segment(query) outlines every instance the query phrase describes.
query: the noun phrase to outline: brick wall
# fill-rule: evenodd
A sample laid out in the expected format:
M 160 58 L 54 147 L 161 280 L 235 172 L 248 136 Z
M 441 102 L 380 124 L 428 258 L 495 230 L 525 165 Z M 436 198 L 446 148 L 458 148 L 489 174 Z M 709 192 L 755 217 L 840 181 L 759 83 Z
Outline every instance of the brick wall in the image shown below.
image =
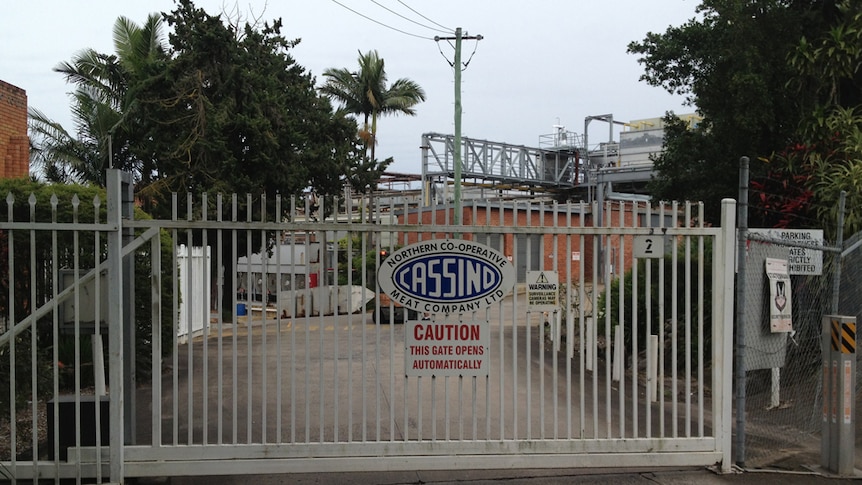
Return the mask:
M 27 98 L 24 90 L 0 80 L 0 178 L 25 178 L 29 176 L 29 140 L 27 134 Z
M 513 211 L 511 203 L 503 206 L 477 207 L 474 214 L 473 207 L 463 208 L 462 222 L 466 225 L 514 227 L 535 227 L 534 234 L 543 234 L 541 227 L 593 227 L 594 222 L 590 207 L 586 205 L 583 220 L 580 215 L 580 206 L 573 203 L 571 217 L 566 212 L 565 206 L 561 206 L 556 214 L 548 206 L 542 212 L 534 205 L 529 212 L 523 204 Z M 560 282 L 566 281 L 570 271 L 573 279 L 577 279 L 583 264 L 586 282 L 592 282 L 594 278 L 593 265 L 593 256 L 595 244 L 595 236 L 574 236 L 569 239 L 564 235 L 555 236 L 545 233 L 542 237 L 543 249 L 542 268 L 531 268 L 558 271 Z M 426 209 L 407 213 L 406 224 L 447 225 L 454 221 L 453 210 L 432 210 Z M 621 214 L 623 227 L 632 227 L 634 223 L 634 216 L 632 204 L 618 205 L 614 204 L 609 207 L 606 215 L 611 227 L 620 227 L 620 218 Z M 623 271 L 630 269 L 633 262 L 632 251 L 633 244 L 631 236 L 625 236 L 623 248 Z M 610 250 L 615 273 L 619 273 L 620 238 L 614 236 L 610 241 Z M 506 234 L 503 239 L 501 252 L 512 260 L 515 251 L 514 234 Z M 408 233 L 407 244 L 419 241 L 418 233 Z M 433 238 L 445 238 L 445 233 L 433 234 Z M 532 247 L 530 251 L 539 251 L 539 248 Z M 464 238 L 473 239 L 468 233 Z M 405 223 L 403 214 L 399 220 Z M 430 234 L 424 234 L 423 238 L 428 238 Z M 560 260 L 555 262 L 554 256 Z M 405 242 L 399 239 L 399 244 Z M 480 242 L 486 242 L 480 238 Z

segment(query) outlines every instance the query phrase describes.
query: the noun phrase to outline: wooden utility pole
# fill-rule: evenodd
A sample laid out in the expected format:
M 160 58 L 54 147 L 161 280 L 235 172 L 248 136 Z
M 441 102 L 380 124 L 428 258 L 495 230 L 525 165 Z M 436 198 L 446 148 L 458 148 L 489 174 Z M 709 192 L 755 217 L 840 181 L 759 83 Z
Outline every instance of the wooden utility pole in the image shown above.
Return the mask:
M 446 40 L 455 40 L 454 51 L 454 59 L 452 66 L 454 69 L 454 98 L 455 102 L 454 121 L 455 130 L 454 137 L 454 204 L 455 208 L 454 221 L 454 225 L 460 225 L 462 218 L 461 187 L 462 156 L 461 137 L 461 121 L 462 115 L 461 92 L 461 82 L 462 62 L 461 52 L 462 40 L 476 40 L 477 42 L 483 38 L 481 35 L 473 36 L 462 36 L 462 28 L 456 28 L 454 37 L 435 37 L 435 41 Z

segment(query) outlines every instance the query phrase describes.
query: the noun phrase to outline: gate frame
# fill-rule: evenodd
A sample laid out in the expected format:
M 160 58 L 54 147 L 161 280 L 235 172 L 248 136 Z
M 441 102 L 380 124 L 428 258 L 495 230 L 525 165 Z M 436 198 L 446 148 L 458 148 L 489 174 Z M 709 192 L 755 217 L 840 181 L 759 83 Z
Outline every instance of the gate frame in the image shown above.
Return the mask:
M 156 446 L 126 445 L 127 382 L 124 378 L 124 348 L 126 332 L 122 325 L 113 325 L 109 336 L 110 396 L 110 445 L 100 449 L 81 447 L 81 462 L 66 466 L 53 462 L 40 462 L 31 468 L 18 462 L 14 467 L 20 478 L 46 477 L 56 470 L 61 477 L 94 471 L 96 477 L 106 466 L 111 482 L 120 483 L 127 477 L 185 475 L 193 465 L 205 465 L 196 469 L 206 475 L 343 471 L 406 471 L 427 467 L 453 470 L 482 469 L 614 467 L 623 459 L 631 467 L 656 466 L 657 457 L 661 457 L 659 466 L 717 465 L 723 474 L 731 471 L 731 438 L 733 301 L 736 204 L 731 198 L 721 201 L 721 228 L 680 228 L 672 232 L 679 235 L 698 235 L 714 239 L 712 292 L 713 326 L 712 353 L 714 358 L 712 380 L 713 436 L 697 438 L 529 439 L 462 441 L 430 441 L 436 447 L 445 446 L 445 452 L 428 452 L 428 441 L 394 442 L 337 442 L 246 445 L 182 445 L 178 457 L 177 448 L 169 445 Z M 124 173 L 109 169 L 107 195 L 107 254 L 109 295 L 108 320 L 114 322 L 124 321 L 123 297 L 124 257 L 151 237 L 158 239 L 158 227 L 151 228 L 132 244 L 124 246 L 124 228 L 145 227 L 147 223 L 124 225 L 123 204 Z M 452 226 L 379 224 L 352 224 L 352 230 L 364 230 L 378 234 L 389 230 L 403 232 L 447 232 Z M 618 234 L 651 234 L 654 228 L 579 228 L 578 233 L 583 235 Z M 302 230 L 327 231 L 330 224 L 305 222 Z M 565 235 L 570 227 L 542 228 L 546 234 Z M 527 227 L 499 228 L 499 232 L 519 233 L 537 229 Z M 154 278 L 160 278 L 158 266 L 153 265 Z M 644 453 L 644 445 L 661 452 Z M 278 227 L 278 223 L 265 223 L 266 228 Z

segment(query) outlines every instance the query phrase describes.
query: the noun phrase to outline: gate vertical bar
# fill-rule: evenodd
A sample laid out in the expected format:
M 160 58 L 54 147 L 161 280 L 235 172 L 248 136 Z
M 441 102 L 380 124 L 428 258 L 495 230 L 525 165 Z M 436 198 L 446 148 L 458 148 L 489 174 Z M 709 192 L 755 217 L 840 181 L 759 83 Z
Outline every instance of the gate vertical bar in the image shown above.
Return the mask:
M 253 373 L 254 365 L 253 332 L 252 328 L 254 321 L 251 305 L 255 298 L 252 289 L 254 285 L 251 269 L 251 262 L 253 234 L 251 229 L 245 229 L 247 265 L 247 276 L 249 300 L 249 309 L 246 321 L 246 350 L 247 354 L 246 365 L 246 394 L 245 398 L 246 418 L 246 444 L 253 443 L 253 418 L 254 414 L 252 409 L 253 401 Z M 254 220 L 253 215 L 253 203 L 251 194 L 246 194 L 246 221 L 251 222 Z M 258 294 L 262 291 L 258 286 L 256 291 Z M 262 316 L 265 312 L 265 307 L 261 312 Z M 308 434 L 308 428 L 306 428 L 306 437 Z
M 225 266 L 222 260 L 224 252 L 224 243 L 223 230 L 219 229 L 216 234 L 216 245 L 218 249 L 216 267 L 220 268 L 217 285 L 217 323 L 218 327 L 217 334 L 217 360 L 218 364 L 217 373 L 217 424 L 216 429 L 217 435 L 216 444 L 223 445 L 224 391 L 224 349 L 223 345 L 224 317 L 224 310 L 223 306 L 224 298 L 224 287 L 229 288 L 232 294 L 230 310 L 235 314 L 237 305 L 236 301 L 237 287 L 234 276 L 227 276 L 224 271 Z M 216 197 L 216 218 L 220 227 L 223 220 L 223 196 L 220 192 Z M 229 267 L 235 269 L 236 259 L 233 259 Z M 225 280 L 226 276 L 230 278 L 230 284 L 226 286 Z M 235 322 L 237 317 L 233 317 L 230 321 Z
M 608 256 L 602 260 L 602 272 L 604 276 L 605 290 L 605 335 L 606 351 L 611 348 L 611 309 L 611 302 L 613 294 L 611 287 L 612 280 L 611 267 L 614 263 L 614 256 L 613 245 L 614 239 L 619 239 L 619 236 L 612 236 L 608 234 L 605 238 L 605 243 L 607 247 L 602 249 L 602 253 Z M 613 434 L 612 403 L 611 366 L 609 365 L 610 359 L 606 359 L 605 368 L 605 437 L 610 438 Z M 615 204 L 608 200 L 606 208 L 607 218 L 604 226 L 609 228 L 613 226 L 613 209 Z M 595 322 L 596 333 L 595 337 L 598 342 L 598 318 Z M 598 358 L 599 349 L 597 344 L 593 354 Z M 621 206 L 617 202 L 616 207 L 621 211 Z M 612 352 L 606 352 L 606 356 L 612 355 Z
M 134 304 L 135 285 L 134 281 L 135 261 L 133 255 L 129 255 L 119 261 L 123 265 L 122 292 L 122 319 L 115 322 L 122 322 L 124 329 L 123 351 L 124 355 L 131 356 L 124 364 L 123 373 L 123 383 L 126 394 L 124 398 L 124 407 L 125 444 L 134 444 L 136 437 L 136 401 L 135 397 L 136 381 L 136 366 L 135 362 L 136 348 L 136 332 Z M 132 220 L 134 216 L 134 189 L 130 172 L 119 171 L 120 220 Z M 123 228 L 121 224 L 118 229 L 121 233 L 121 245 L 129 244 L 135 237 L 134 230 L 130 228 Z
M 533 386 L 532 381 L 532 338 L 530 330 L 532 316 L 529 312 L 529 305 L 525 304 L 528 315 L 524 330 L 525 334 L 525 363 L 524 367 L 525 377 L 526 401 L 526 439 L 532 439 L 532 420 L 533 414 L 532 391 Z M 528 236 L 524 238 L 525 242 L 527 259 L 526 263 L 525 274 L 533 270 L 532 265 L 532 238 Z M 525 226 L 529 226 L 531 217 L 531 207 L 529 202 L 525 202 Z M 539 420 L 543 419 L 542 413 Z M 513 313 L 515 316 L 519 313 Z
M 52 373 L 52 396 L 54 396 L 53 405 L 50 410 L 46 408 L 46 413 L 52 413 L 53 420 L 54 424 L 59 422 L 59 401 L 57 398 L 59 395 L 59 369 L 56 367 Z M 54 310 L 52 317 L 52 362 L 59 362 L 59 320 L 58 311 Z M 51 262 L 52 274 L 58 274 L 59 265 L 58 258 L 58 234 L 57 230 L 51 230 Z M 52 442 L 47 444 L 55 457 L 59 457 L 59 433 L 55 433 L 53 437 Z M 59 285 L 58 278 L 54 278 L 52 285 L 52 299 L 56 302 L 59 291 Z M 56 196 L 52 198 L 52 223 L 57 224 L 57 201 Z M 60 471 L 60 467 L 59 460 L 55 460 L 54 467 L 55 481 L 59 481 Z M 11 230 L 9 237 L 10 256 L 13 254 L 11 240 Z M 95 305 L 97 316 L 101 305 Z M 94 246 L 96 249 L 100 246 L 98 240 Z M 101 438 L 100 433 L 97 433 L 97 439 Z M 10 290 L 15 286 L 10 285 Z M 99 322 L 99 317 L 94 320 Z M 9 370 L 14 372 L 14 367 Z M 99 279 L 97 276 L 96 280 L 98 283 Z M 94 211 L 98 215 L 98 210 Z M 99 261 L 99 259 L 94 259 L 94 261 Z M 100 328 L 97 324 L 95 328 Z M 98 419 L 97 422 L 102 423 Z M 101 465 L 99 469 L 101 472 Z
M 560 322 L 556 317 L 560 315 L 559 306 L 555 312 L 552 328 L 553 342 L 553 374 L 556 378 L 552 381 L 553 387 L 553 396 L 558 397 L 558 391 L 558 358 L 560 347 Z M 553 237 L 552 249 L 553 271 L 560 272 L 559 236 L 555 233 Z M 559 439 L 559 399 L 554 399 L 553 434 L 553 439 Z M 556 200 L 553 204 L 552 215 L 553 227 L 556 229 L 559 225 L 559 206 Z M 558 301 L 558 304 L 562 303 Z
M 114 230 L 107 233 L 108 253 L 108 319 L 112 327 L 109 333 L 109 349 L 110 387 L 109 410 L 111 426 L 110 447 L 109 453 L 110 461 L 110 481 L 116 483 L 123 483 L 125 471 L 124 460 L 125 426 L 123 426 L 124 420 L 124 338 L 123 325 L 119 324 L 123 319 L 122 294 L 123 269 L 121 260 L 122 242 L 121 223 L 122 218 L 121 207 L 122 200 L 121 187 L 121 171 L 114 169 L 107 169 L 107 223 L 115 225 Z
M 290 398 L 290 413 L 289 426 L 290 432 L 289 443 L 296 443 L 297 415 L 297 370 L 296 348 L 297 332 L 294 323 L 298 321 L 297 287 L 296 274 L 296 232 L 290 232 L 290 251 L 291 257 L 290 270 L 291 280 L 289 297 L 293 311 L 291 315 L 290 350 L 289 386 Z M 289 220 L 296 220 L 297 213 L 296 204 L 296 197 L 290 197 Z M 303 305 L 308 303 L 303 299 Z M 353 429 L 350 425 L 348 429 Z
M 677 298 L 673 298 L 671 302 L 671 363 L 672 409 L 671 421 L 672 419 L 671 435 L 675 438 L 679 437 L 679 422 L 678 418 L 679 412 L 678 371 L 679 367 L 678 363 L 679 303 Z M 679 256 L 678 245 L 675 239 L 671 249 L 671 290 L 672 294 L 676 294 L 679 284 L 678 260 Z M 679 209 L 678 202 L 674 201 L 671 208 L 671 212 L 676 219 Z
M 405 371 L 403 378 L 403 387 L 404 391 L 403 396 L 403 434 L 402 439 L 409 442 L 409 421 L 410 417 L 409 396 L 409 385 L 410 381 Z M 408 202 L 405 197 L 401 210 L 403 215 L 402 222 L 408 223 L 410 215 Z M 402 239 L 400 243 L 405 246 L 410 243 L 407 233 L 402 233 Z M 417 402 L 421 401 L 420 387 L 417 381 Z M 393 222 L 398 223 L 397 215 Z M 424 314 L 417 317 L 424 318 Z
M 621 236 L 620 240 L 619 257 L 619 269 L 618 274 L 620 279 L 618 301 L 618 321 L 621 323 L 617 325 L 617 330 L 620 334 L 619 339 L 621 349 L 618 349 L 620 361 L 620 371 L 618 388 L 619 402 L 619 437 L 624 439 L 626 435 L 625 394 L 625 354 L 625 325 L 621 322 L 624 322 L 625 300 L 625 257 L 626 253 L 625 242 L 625 238 Z M 626 205 L 622 204 L 619 216 L 620 218 L 620 227 L 625 227 L 625 209 Z M 636 219 L 636 204 L 632 203 L 633 223 Z
M 202 355 L 201 368 L 202 376 L 201 383 L 202 415 L 201 419 L 202 425 L 202 439 L 201 444 L 205 445 L 209 443 L 209 372 L 210 367 L 208 354 L 210 330 L 210 308 L 208 298 L 204 297 L 199 303 L 202 317 Z M 204 295 L 209 296 L 211 287 L 209 256 L 208 247 L 207 230 L 203 230 L 201 235 L 202 285 L 197 291 Z M 201 198 L 201 221 L 207 221 L 208 217 L 207 211 L 208 201 L 207 193 L 202 193 Z M 189 252 L 189 261 L 193 261 L 193 249 L 190 243 Z M 193 310 L 189 302 L 189 315 L 193 315 Z M 192 334 L 189 338 L 191 346 Z M 193 275 L 189 273 L 189 280 Z
M 75 370 L 74 375 L 74 391 L 73 395 L 74 403 L 75 454 L 76 468 L 76 479 L 80 481 L 81 475 L 81 423 L 81 375 L 80 371 L 81 365 L 81 335 L 80 320 L 81 298 L 80 291 L 76 291 L 74 297 L 75 307 L 74 314 L 73 335 L 74 349 L 73 366 Z M 80 275 L 80 253 L 79 232 L 74 230 L 72 243 L 73 251 L 73 261 L 72 266 L 74 275 Z M 73 223 L 78 223 L 78 215 L 77 210 L 79 199 L 74 196 L 72 200 L 73 206 Z M 31 235 L 31 243 L 34 236 Z M 34 247 L 30 250 L 35 251 Z
M 513 439 L 518 439 L 518 420 L 519 410 L 517 393 L 518 395 L 518 330 L 517 319 L 512 319 L 512 342 L 511 346 L 512 350 L 511 358 L 513 379 L 512 377 L 512 389 L 516 391 L 512 393 L 512 403 L 513 407 L 512 418 Z M 512 250 L 511 254 L 516 257 L 519 253 L 519 238 L 513 235 L 512 240 Z M 513 218 L 512 218 L 513 224 L 518 225 L 518 207 L 517 202 L 513 202 L 512 207 Z M 512 300 L 512 315 L 519 315 L 518 310 L 518 299 L 517 295 Z
M 179 362 L 179 350 L 178 331 L 180 322 L 178 321 L 179 295 L 180 291 L 178 279 L 178 263 L 177 244 L 179 240 L 179 230 L 175 228 L 171 230 L 171 237 L 174 245 L 171 251 L 171 267 L 172 305 L 171 309 L 172 335 L 172 370 L 171 374 L 172 380 L 171 395 L 173 396 L 172 401 L 172 414 L 171 445 L 177 446 L 179 439 L 178 423 L 179 409 L 179 380 L 178 376 Z M 178 198 L 176 193 L 172 193 L 172 221 L 178 221 Z
M 578 314 L 579 322 L 578 335 L 582 337 L 578 339 L 579 345 L 579 354 L 578 358 L 579 370 L 578 394 L 579 398 L 579 419 L 578 423 L 579 431 L 579 437 L 584 438 L 586 429 L 585 380 L 585 343 L 586 339 L 583 336 L 585 335 L 586 307 L 585 281 L 586 243 L 587 236 L 581 234 L 578 239 L 580 256 L 578 281 L 579 283 L 579 295 L 578 299 L 579 315 Z M 587 206 L 585 202 L 581 201 L 579 208 L 579 227 L 585 227 L 585 215 Z
M 261 298 L 261 313 L 260 330 L 261 338 L 260 352 L 261 356 L 260 375 L 260 396 L 261 405 L 259 418 L 260 424 L 260 443 L 266 443 L 267 437 L 267 404 L 268 400 L 267 369 L 267 321 L 268 317 L 267 310 L 269 302 L 269 281 L 270 267 L 268 245 L 269 239 L 265 230 L 261 230 L 260 256 L 261 260 L 260 274 L 261 284 L 260 290 Z M 260 222 L 266 222 L 267 204 L 266 194 L 262 193 L 260 197 Z M 280 251 L 276 241 L 274 251 Z M 249 332 L 248 340 L 252 341 L 252 334 Z
M 236 445 L 238 438 L 238 360 L 237 358 L 239 321 L 236 310 L 236 299 L 234 299 L 231 334 L 231 374 L 231 401 L 230 405 L 231 415 L 231 443 Z M 231 243 L 231 260 L 237 262 L 238 248 L 238 233 L 236 229 L 232 229 L 230 233 Z M 230 208 L 231 212 L 231 222 L 237 222 L 238 218 L 238 201 L 237 194 L 231 194 Z M 247 319 L 251 319 L 250 302 L 248 299 L 251 289 L 250 280 L 246 277 L 244 286 L 245 294 L 245 302 L 247 306 Z M 242 269 L 237 263 L 232 278 L 238 278 Z M 250 257 L 247 261 L 247 267 L 250 261 Z
M 665 257 L 667 248 L 665 248 L 665 253 L 662 258 L 658 262 L 658 311 L 658 330 L 659 334 L 658 359 L 659 364 L 657 371 L 658 378 L 657 382 L 658 386 L 659 409 L 665 409 L 665 367 L 666 357 L 665 355 L 667 338 L 666 334 L 665 303 L 666 299 L 665 288 Z M 662 238 L 664 236 L 666 228 L 665 223 L 665 203 L 660 201 L 658 211 L 658 226 L 662 232 Z M 662 439 L 667 436 L 666 431 L 666 412 L 659 412 L 659 435 Z M 671 394 L 671 400 L 672 402 L 671 407 L 675 410 L 675 394 Z M 677 226 L 674 222 L 673 226 Z
M 100 399 L 105 394 L 103 343 L 101 333 L 101 322 L 103 317 L 100 312 L 102 292 L 101 286 L 101 273 L 97 270 L 94 281 L 94 293 L 96 301 L 94 308 L 94 333 L 91 343 L 93 351 L 95 397 L 94 403 L 100 403 Z M 96 428 L 95 445 L 98 450 L 103 446 L 102 439 L 102 426 L 101 405 L 94 405 Z M 99 232 L 95 230 L 93 235 L 94 241 L 94 268 L 98 265 L 101 257 L 100 253 L 101 245 Z M 99 452 L 96 456 L 96 483 L 103 483 L 102 456 Z M 96 198 L 94 204 L 94 222 L 98 222 L 100 204 Z M 55 244 L 52 249 L 58 250 Z M 57 362 L 56 358 L 51 362 Z M 54 313 L 56 322 L 56 311 Z M 51 268 L 56 268 L 56 265 Z
M 152 428 L 151 439 L 151 446 L 156 447 L 160 446 L 161 437 L 162 409 L 162 333 L 161 290 L 162 286 L 161 239 L 159 233 L 151 239 L 150 249 L 152 258 L 151 269 L 151 308 L 152 348 L 151 353 L 152 399 L 151 424 Z M 97 274 L 96 283 L 100 279 Z M 100 326 L 96 325 L 97 332 Z M 97 437 L 102 434 L 98 432 Z
M 668 337 L 671 342 L 671 361 L 676 360 L 676 335 L 671 332 L 670 338 L 665 334 L 666 330 L 665 277 L 667 250 L 665 246 L 665 251 L 658 263 L 658 285 L 659 291 L 658 306 L 659 338 L 659 364 L 658 368 L 659 393 L 659 409 L 665 409 L 665 364 L 667 357 L 665 353 Z M 671 392 L 670 396 L 672 412 L 671 421 L 672 437 L 677 438 L 676 404 L 677 400 L 676 377 L 676 362 L 671 365 Z M 659 226 L 662 230 L 662 238 L 666 234 L 665 215 L 666 204 L 662 201 L 659 205 Z M 667 425 L 664 411 L 659 416 L 659 426 L 662 438 L 667 436 Z M 677 203 L 671 203 L 670 213 L 673 221 L 669 227 L 677 227 Z M 669 294 L 678 295 L 672 287 Z M 672 245 L 676 246 L 676 241 L 672 241 Z
M 644 304 L 645 316 L 644 327 L 645 347 L 646 351 L 645 356 L 647 372 L 645 383 L 646 393 L 644 398 L 645 418 L 645 434 L 646 438 L 652 438 L 652 410 L 655 398 L 657 388 L 656 375 L 656 368 L 653 357 L 654 348 L 653 335 L 652 302 L 652 259 L 646 259 L 644 270 Z M 652 232 L 652 216 L 650 204 L 646 203 L 644 208 L 645 214 L 645 224 Z
M 186 344 L 187 369 L 186 373 L 187 381 L 187 398 L 186 402 L 187 414 L 187 423 L 186 444 L 191 446 L 194 442 L 194 402 L 194 384 L 196 372 L 194 362 L 194 339 L 193 298 L 181 298 L 181 301 L 185 300 L 183 307 L 185 308 Z M 193 295 L 192 259 L 194 240 L 192 229 L 188 226 L 185 231 L 186 235 L 186 249 L 184 267 L 186 278 L 182 290 L 187 295 Z M 190 192 L 186 197 L 186 222 L 193 222 L 193 199 Z
M 284 246 L 284 230 L 277 230 L 273 235 L 276 245 L 275 257 L 276 275 L 275 293 L 276 297 L 276 356 L 276 427 L 275 431 L 276 435 L 275 443 L 282 443 L 283 418 L 283 392 L 282 388 L 283 378 L 283 359 L 282 334 L 283 330 L 282 319 L 286 311 L 283 301 L 282 294 L 284 290 L 284 282 L 282 272 L 282 250 Z M 277 194 L 275 200 L 275 222 L 283 223 L 281 194 Z M 219 239 L 222 231 L 218 231 Z M 219 248 L 222 245 L 219 240 Z M 221 369 L 221 358 L 219 364 Z M 236 287 L 232 284 L 231 288 Z
M 353 365 L 354 361 L 353 348 L 354 319 L 353 314 L 353 309 L 351 306 L 348 318 L 347 326 L 349 330 L 347 338 L 347 380 L 346 384 L 347 392 L 347 428 L 346 442 L 352 442 L 354 433 L 353 426 L 353 396 L 354 382 Z M 355 234 L 352 227 L 353 219 L 353 197 L 350 191 L 350 186 L 345 187 L 346 194 L 344 202 L 347 225 L 346 251 L 347 259 L 347 267 L 346 274 L 348 287 L 352 287 L 354 284 L 353 278 L 354 272 L 353 260 L 356 256 L 353 246 Z M 368 289 L 363 285 L 362 301 L 365 301 L 365 291 Z M 361 211 L 359 222 L 363 222 L 361 218 Z M 359 324 L 365 325 L 364 320 Z M 361 254 L 360 258 L 366 257 Z M 293 255 L 290 260 L 293 261 Z
M 591 237 L 593 246 L 592 271 L 591 314 L 591 324 L 587 328 L 587 368 L 591 373 L 592 431 L 592 438 L 598 438 L 599 420 L 599 409 L 597 355 L 596 341 L 598 320 L 598 301 L 599 287 L 602 270 L 601 264 L 603 260 L 601 255 L 603 238 L 598 233 Z M 593 227 L 603 227 L 603 221 L 601 217 L 602 202 L 593 202 L 593 209 L 594 218 Z
M 685 320 L 684 318 L 685 340 L 684 364 L 685 366 L 685 438 L 691 438 L 691 420 L 692 416 L 691 401 L 691 385 L 692 373 L 691 364 L 692 316 L 692 307 L 691 302 L 692 298 L 691 249 L 691 236 L 686 235 L 684 239 L 685 243 L 685 263 L 684 270 L 685 292 L 684 304 Z M 684 210 L 686 227 L 690 227 L 691 215 L 691 203 L 686 201 Z
M 30 334 L 31 382 L 31 416 L 37 416 L 38 410 L 37 367 L 35 364 L 37 361 L 37 325 L 33 322 Z M 36 234 L 35 230 L 31 230 L 29 239 L 30 243 L 30 266 L 32 269 L 30 272 L 30 302 L 37 302 L 36 283 Z M 38 463 L 38 429 L 34 425 L 31 430 L 31 443 L 33 456 L 32 458 L 34 468 Z M 31 194 L 29 202 L 30 208 L 30 220 L 35 222 L 36 218 L 35 214 L 36 198 Z M 73 203 L 74 211 L 76 218 L 78 213 L 77 205 Z M 15 408 L 14 404 L 10 403 L 13 409 Z M 77 247 L 75 253 L 78 254 Z
M 698 290 L 697 321 L 698 367 L 697 371 L 698 389 L 698 437 L 704 437 L 705 430 L 704 427 L 704 409 L 705 405 L 704 398 L 704 383 L 705 379 L 704 368 L 704 328 L 705 324 L 704 307 L 704 265 L 705 255 L 704 236 L 698 236 L 698 282 L 697 286 Z M 704 219 L 704 206 L 702 202 L 698 206 L 698 227 L 703 229 Z
M 566 262 L 566 297 L 562 304 L 564 305 L 566 318 L 566 360 L 565 358 L 566 367 L 566 439 L 572 439 L 573 424 L 572 408 L 573 404 L 572 399 L 572 360 L 574 352 L 573 342 L 574 340 L 574 323 L 573 306 L 571 303 L 573 295 L 572 278 L 573 261 L 572 250 L 572 234 L 565 234 L 566 250 L 563 258 Z M 566 227 L 572 228 L 572 205 L 570 200 L 566 204 Z
M 638 383 L 638 375 L 637 370 L 639 365 L 638 360 L 638 313 L 638 259 L 633 257 L 632 272 L 631 321 L 631 358 L 632 380 L 631 384 L 632 388 L 631 395 L 632 437 L 636 438 L 640 437 L 639 422 L 639 407 L 638 398 L 639 394 Z M 637 226 L 637 217 L 640 206 L 639 202 L 633 202 L 633 212 L 634 216 L 633 226 Z
M 7 298 L 8 304 L 7 326 L 6 331 L 10 336 L 8 343 L 9 347 L 9 401 L 10 405 L 9 414 L 10 438 L 17 437 L 17 430 L 16 407 L 10 403 L 16 403 L 16 362 L 15 303 L 16 275 L 11 269 L 15 267 L 15 231 L 9 230 L 8 235 L 8 257 L 7 264 L 10 269 L 9 273 L 8 294 Z M 10 465 L 12 469 L 16 470 L 17 454 L 17 439 L 10 439 Z M 7 207 L 7 221 L 14 221 L 13 205 L 14 198 L 10 192 L 6 197 Z M 55 437 L 55 444 L 58 438 Z M 55 410 L 57 406 L 55 401 Z
M 327 275 L 331 275 L 332 280 L 328 282 L 335 297 L 329 296 L 333 307 L 333 318 L 334 322 L 333 335 L 333 387 L 332 412 L 333 420 L 332 427 L 332 442 L 339 442 L 339 429 L 340 425 L 339 416 L 340 389 L 339 368 L 339 340 L 340 340 L 338 331 L 341 321 L 339 307 L 338 287 L 339 283 L 339 247 L 340 243 L 337 233 L 332 233 L 333 241 L 331 259 L 326 266 Z M 339 218 L 339 199 L 334 196 L 333 207 L 334 220 L 337 222 Z M 280 269 L 280 260 L 276 264 Z M 277 309 L 277 316 L 281 311 Z M 350 307 L 349 311 L 354 310 Z
M 381 441 L 382 434 L 381 417 L 382 393 L 380 353 L 381 345 L 381 333 L 380 322 L 375 322 L 374 343 L 374 352 L 375 360 L 374 365 L 375 387 L 375 428 L 374 441 Z M 380 254 L 380 250 L 384 247 L 382 241 L 382 232 L 374 231 L 372 238 L 372 244 L 375 250 L 376 256 L 376 263 L 375 268 L 381 268 Z M 372 199 L 370 209 L 374 222 L 379 223 L 381 219 L 380 216 L 379 205 Z M 390 301 L 389 305 L 390 325 L 394 322 L 394 303 Z M 376 283 L 376 275 L 371 275 L 372 279 L 373 277 L 379 296 L 380 290 Z

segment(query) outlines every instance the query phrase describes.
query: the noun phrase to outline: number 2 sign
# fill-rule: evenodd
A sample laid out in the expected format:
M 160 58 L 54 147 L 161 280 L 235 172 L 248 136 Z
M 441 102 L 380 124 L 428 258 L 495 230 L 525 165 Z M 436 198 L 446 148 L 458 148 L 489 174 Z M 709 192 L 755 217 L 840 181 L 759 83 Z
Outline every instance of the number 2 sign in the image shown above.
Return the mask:
M 662 235 L 635 235 L 633 242 L 633 256 L 637 258 L 661 258 L 664 254 L 664 239 Z

